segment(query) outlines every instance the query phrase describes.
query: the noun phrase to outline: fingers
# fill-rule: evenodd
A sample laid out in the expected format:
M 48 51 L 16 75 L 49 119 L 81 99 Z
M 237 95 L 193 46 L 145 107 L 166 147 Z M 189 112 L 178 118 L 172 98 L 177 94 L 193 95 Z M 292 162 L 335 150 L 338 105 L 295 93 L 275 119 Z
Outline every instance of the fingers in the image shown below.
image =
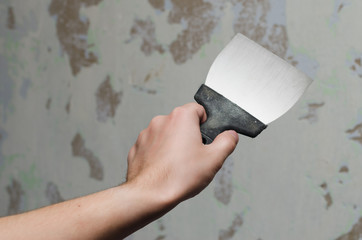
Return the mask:
M 235 131 L 231 130 L 222 133 L 217 136 L 213 142 L 209 145 L 208 144 L 209 151 L 211 151 L 214 158 L 213 158 L 217 167 L 220 168 L 225 160 L 234 150 L 235 149 L 239 139 L 238 135 Z

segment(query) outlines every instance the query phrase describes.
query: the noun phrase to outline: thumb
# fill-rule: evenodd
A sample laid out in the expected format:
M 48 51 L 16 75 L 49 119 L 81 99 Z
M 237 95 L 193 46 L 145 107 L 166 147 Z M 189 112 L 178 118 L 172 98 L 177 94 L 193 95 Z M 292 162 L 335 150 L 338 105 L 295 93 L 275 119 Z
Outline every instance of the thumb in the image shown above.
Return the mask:
M 237 144 L 239 139 L 238 135 L 235 131 L 231 130 L 229 130 L 223 132 L 217 136 L 213 142 L 209 145 L 213 155 L 214 155 L 217 161 L 220 161 L 221 166 L 222 164 L 227 157 L 233 152 Z

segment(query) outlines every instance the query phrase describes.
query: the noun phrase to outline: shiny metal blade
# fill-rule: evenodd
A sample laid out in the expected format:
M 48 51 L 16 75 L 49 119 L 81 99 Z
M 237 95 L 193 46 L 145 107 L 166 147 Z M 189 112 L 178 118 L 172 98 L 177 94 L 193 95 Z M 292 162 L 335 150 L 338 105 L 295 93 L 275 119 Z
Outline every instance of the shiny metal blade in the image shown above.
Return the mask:
M 241 34 L 237 34 L 215 59 L 209 71 L 205 84 L 233 102 L 265 124 L 268 124 L 287 112 L 298 100 L 313 80 L 284 60 L 269 51 Z

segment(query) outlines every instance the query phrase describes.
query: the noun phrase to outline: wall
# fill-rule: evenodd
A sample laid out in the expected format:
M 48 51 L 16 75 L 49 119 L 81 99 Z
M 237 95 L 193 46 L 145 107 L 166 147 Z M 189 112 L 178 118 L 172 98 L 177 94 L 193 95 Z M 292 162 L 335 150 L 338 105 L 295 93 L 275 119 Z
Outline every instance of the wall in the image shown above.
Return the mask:
M 239 145 L 210 186 L 197 197 L 180 205 L 172 212 L 133 235 L 128 239 L 263 239 L 358 239 L 362 232 L 362 193 L 360 185 L 362 181 L 362 44 L 362 2 L 357 0 L 305 1 L 289 0 L 154 0 L 142 1 L 120 0 L 46 0 L 38 1 L 2 0 L 0 7 L 0 216 L 14 214 L 114 186 L 124 181 L 128 151 L 141 131 L 155 115 L 168 114 L 174 107 L 193 101 L 193 95 L 204 80 L 214 58 L 235 33 L 240 32 L 253 39 L 285 59 L 315 79 L 308 91 L 291 111 L 273 123 L 256 139 L 241 137 Z

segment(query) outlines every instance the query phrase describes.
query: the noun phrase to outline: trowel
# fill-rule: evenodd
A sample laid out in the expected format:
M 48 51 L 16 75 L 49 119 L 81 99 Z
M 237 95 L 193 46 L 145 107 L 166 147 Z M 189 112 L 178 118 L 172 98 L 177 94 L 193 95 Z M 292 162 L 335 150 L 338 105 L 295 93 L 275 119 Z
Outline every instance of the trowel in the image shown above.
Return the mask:
M 239 133 L 253 138 L 260 134 L 267 126 L 270 123 L 278 118 L 289 110 L 298 100 L 312 82 L 310 78 L 290 64 L 284 60 L 258 44 L 239 33 L 238 33 L 217 56 L 208 72 L 205 84 L 201 85 L 194 97 L 196 101 L 204 107 L 207 115 L 207 120 L 200 126 L 202 138 L 204 144 L 209 144 L 214 140 L 217 135 L 226 130 L 234 130 Z

